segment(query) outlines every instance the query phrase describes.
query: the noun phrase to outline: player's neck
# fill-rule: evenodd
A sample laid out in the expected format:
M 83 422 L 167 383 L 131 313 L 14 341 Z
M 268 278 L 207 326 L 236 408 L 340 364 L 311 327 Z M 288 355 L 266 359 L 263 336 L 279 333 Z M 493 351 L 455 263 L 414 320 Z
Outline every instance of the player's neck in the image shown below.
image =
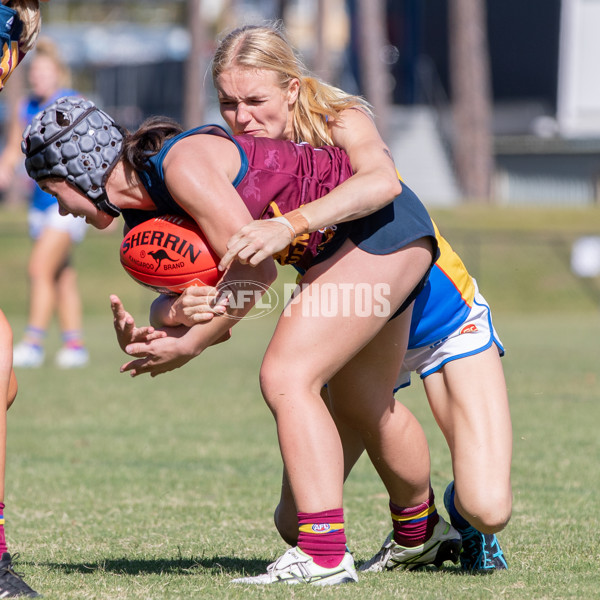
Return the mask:
M 109 198 L 117 200 L 117 204 L 120 208 L 125 209 L 153 210 L 155 206 L 140 179 L 136 171 L 127 165 L 123 161 L 119 161 L 112 170 L 106 184 L 106 187 Z

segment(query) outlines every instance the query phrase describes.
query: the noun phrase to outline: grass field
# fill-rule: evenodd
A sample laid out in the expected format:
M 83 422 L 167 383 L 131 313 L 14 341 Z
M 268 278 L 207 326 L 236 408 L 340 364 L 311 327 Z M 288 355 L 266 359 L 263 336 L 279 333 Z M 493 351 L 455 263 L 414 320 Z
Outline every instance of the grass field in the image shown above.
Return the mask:
M 357 585 L 334 589 L 232 586 L 229 580 L 243 573 L 257 573 L 286 549 L 272 526 L 272 511 L 278 497 L 281 467 L 273 420 L 260 396 L 256 374 L 273 323 L 270 317 L 239 324 L 231 341 L 215 348 L 181 370 L 153 380 L 118 374 L 123 357 L 114 342 L 108 310 L 108 292 L 120 293 L 136 316 L 143 320 L 149 295 L 121 272 L 114 246 L 118 234 L 91 234 L 77 255 L 86 306 L 85 330 L 94 365 L 78 371 L 59 372 L 50 365 L 34 371 L 19 371 L 20 394 L 9 416 L 9 453 L 7 482 L 7 532 L 11 551 L 20 553 L 19 569 L 46 599 L 278 598 L 419 599 L 556 599 L 597 597 L 600 581 L 598 540 L 600 504 L 599 368 L 600 319 L 594 299 L 595 281 L 576 282 L 548 241 L 532 252 L 530 240 L 541 234 L 561 246 L 596 223 L 597 214 L 559 219 L 544 233 L 517 216 L 501 216 L 488 225 L 491 239 L 478 249 L 465 241 L 463 255 L 479 256 L 476 274 L 496 313 L 496 325 L 508 350 L 504 360 L 514 426 L 514 517 L 500 537 L 511 570 L 489 576 L 466 576 L 452 566 L 436 572 L 364 574 Z M 359 463 L 347 484 L 345 506 L 349 543 L 359 565 L 378 549 L 390 526 L 385 490 L 367 460 Z M 2 289 L 0 298 L 18 337 L 25 324 L 26 289 L 23 273 L 28 251 L 22 225 L 9 227 L 10 214 L 0 240 Z M 433 483 L 443 515 L 441 497 L 452 472 L 446 445 L 431 416 L 419 381 L 398 396 L 421 419 L 430 441 Z M 462 236 L 469 231 L 469 221 L 440 214 L 437 222 Z M 510 294 L 521 295 L 522 263 L 530 276 L 527 304 L 516 305 Z M 59 345 L 53 328 L 48 344 L 51 353 Z

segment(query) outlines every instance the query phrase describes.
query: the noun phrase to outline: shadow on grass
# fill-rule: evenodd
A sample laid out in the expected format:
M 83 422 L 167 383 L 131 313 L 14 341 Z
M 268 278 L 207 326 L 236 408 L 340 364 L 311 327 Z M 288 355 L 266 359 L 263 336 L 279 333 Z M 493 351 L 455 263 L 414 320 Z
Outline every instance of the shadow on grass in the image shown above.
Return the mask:
M 86 574 L 92 574 L 100 572 L 124 575 L 159 574 L 194 575 L 202 574 L 213 575 L 228 573 L 232 574 L 256 575 L 266 572 L 266 568 L 269 563 L 263 560 L 238 558 L 229 556 L 213 556 L 215 557 L 160 559 L 131 559 L 123 558 L 77 563 L 39 563 L 49 568 L 67 574 L 79 573 Z M 412 571 L 413 573 L 424 572 L 441 572 L 458 576 L 473 575 L 456 566 L 445 566 L 438 568 L 427 566 Z M 356 562 L 357 570 L 363 562 Z
M 229 556 L 213 556 L 215 557 L 159 559 L 135 559 L 121 558 L 75 563 L 57 563 L 49 562 L 40 564 L 57 571 L 61 571 L 65 574 L 81 573 L 90 574 L 101 572 L 125 575 L 158 574 L 196 575 L 202 573 L 215 575 L 225 573 L 262 573 L 266 571 L 267 562 L 263 560 L 238 558 Z

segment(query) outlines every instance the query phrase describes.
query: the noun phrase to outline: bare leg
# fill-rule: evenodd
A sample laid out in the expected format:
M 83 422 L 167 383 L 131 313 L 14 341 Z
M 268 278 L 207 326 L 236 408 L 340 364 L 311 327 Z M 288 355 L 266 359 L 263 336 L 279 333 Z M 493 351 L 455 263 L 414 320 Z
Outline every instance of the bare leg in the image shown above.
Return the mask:
M 349 242 L 331 259 L 311 269 L 304 278 L 304 283 L 313 284 L 302 292 L 281 318 L 265 356 L 261 372 L 261 383 L 264 396 L 276 419 L 281 451 L 297 509 L 302 512 L 315 512 L 341 507 L 344 467 L 343 449 L 335 424 L 319 395 L 321 389 L 327 381 L 340 389 L 341 382 L 334 380 L 334 375 L 354 358 L 353 368 L 358 370 L 364 367 L 369 379 L 354 396 L 353 410 L 358 411 L 362 401 L 368 425 L 377 428 L 368 434 L 373 436 L 370 446 L 374 452 L 377 447 L 392 457 L 388 444 L 394 439 L 385 428 L 396 422 L 395 406 L 390 398 L 392 386 L 405 351 L 397 339 L 406 339 L 407 333 L 399 334 L 400 329 L 409 327 L 411 320 L 404 315 L 388 323 L 389 315 L 372 314 L 359 318 L 345 318 L 341 299 L 333 316 L 315 314 L 309 297 L 316 284 L 332 284 L 339 291 L 345 284 L 359 282 L 373 287 L 383 281 L 390 282 L 391 314 L 401 304 L 425 273 L 431 259 L 430 242 L 421 240 L 391 255 L 375 256 L 362 252 Z M 375 370 L 372 357 L 381 335 L 381 352 L 386 351 L 386 361 Z M 351 307 L 355 299 L 352 291 L 349 299 Z M 375 372 L 379 377 L 378 381 L 371 377 Z
M 58 275 L 57 284 L 57 309 L 61 331 L 66 332 L 80 332 L 82 328 L 82 302 L 78 286 L 76 269 L 69 265 L 63 268 Z
M 424 378 L 425 389 L 434 415 L 446 439 L 451 452 L 455 481 L 455 504 L 458 511 L 470 524 L 483 533 L 494 533 L 503 529 L 510 519 L 512 504 L 510 473 L 512 454 L 512 429 L 505 381 L 500 358 L 496 346 L 492 347 L 482 353 L 449 362 L 440 371 Z
M 12 331 L 4 313 L 0 310 L 0 502 L 4 504 L 5 483 L 6 446 L 7 428 L 6 412 L 14 400 L 17 392 L 17 382 L 12 367 Z
M 283 473 L 280 499 L 274 514 L 274 521 L 277 529 L 283 540 L 293 547 L 297 544 L 298 536 L 298 524 L 297 511 L 290 485 L 284 469 Z M 341 439 L 344 458 L 344 482 L 364 450 L 364 445 L 360 433 L 340 422 L 332 414 Z M 327 388 L 323 388 L 321 394 L 326 405 L 331 408 Z
M 337 418 L 359 433 L 370 458 L 386 487 L 392 502 L 398 506 L 409 507 L 420 504 L 428 499 L 430 488 L 429 478 L 430 464 L 428 447 L 424 432 L 416 419 L 408 409 L 394 399 L 392 392 L 404 351 L 396 350 L 406 348 L 412 313 L 409 309 L 388 323 L 373 341 L 363 348 L 331 381 L 329 387 L 332 402 Z M 396 370 L 390 370 L 386 363 L 390 360 L 398 360 Z M 391 347 L 397 352 L 390 352 Z
M 57 291 L 56 283 L 60 273 L 66 263 L 71 247 L 70 235 L 66 232 L 46 228 L 36 242 L 33 247 L 29 262 L 30 292 L 29 298 L 30 304 L 28 325 L 37 329 L 46 330 L 48 326 L 56 305 Z

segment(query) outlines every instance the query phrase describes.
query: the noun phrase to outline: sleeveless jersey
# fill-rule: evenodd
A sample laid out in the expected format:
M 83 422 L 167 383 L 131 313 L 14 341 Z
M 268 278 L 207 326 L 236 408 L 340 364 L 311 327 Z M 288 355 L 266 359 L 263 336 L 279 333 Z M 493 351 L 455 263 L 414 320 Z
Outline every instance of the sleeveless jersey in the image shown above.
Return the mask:
M 233 136 L 218 125 L 206 125 L 182 133 L 166 141 L 160 152 L 148 159 L 148 170 L 137 172 L 157 207 L 156 211 L 140 211 L 124 210 L 123 214 L 126 222 L 130 227 L 157 214 L 185 214 L 169 193 L 164 181 L 163 162 L 167 152 L 180 140 L 191 135 L 202 134 L 220 135 L 233 141 L 239 150 L 241 161 L 241 167 L 233 183 L 249 211 L 253 219 L 266 219 L 282 215 L 323 196 L 353 174 L 348 158 L 344 152 L 334 146 L 316 149 L 309 145 L 290 142 L 283 143 L 266 138 L 258 138 L 247 135 Z M 294 243 L 274 257 L 281 264 L 293 264 L 301 269 L 307 269 L 325 245 L 334 238 L 338 229 L 332 227 L 308 234 L 304 234 L 295 239 Z
M 203 134 L 219 135 L 232 140 L 239 150 L 242 165 L 233 183 L 254 219 L 266 219 L 289 212 L 324 195 L 352 175 L 351 165 L 345 153 L 340 148 L 327 146 L 316 148 L 308 145 L 247 136 L 232 136 L 219 126 L 207 125 L 180 134 L 166 141 L 161 150 L 147 161 L 147 169 L 137 172 L 156 207 L 155 211 L 123 209 L 123 216 L 129 228 L 158 215 L 170 214 L 187 215 L 169 193 L 164 180 L 163 161 L 170 149 L 180 140 L 190 135 Z M 417 235 L 434 235 L 444 245 L 440 248 L 442 255 L 432 269 L 433 283 L 427 283 L 416 299 L 411 329 L 411 347 L 421 346 L 438 340 L 452 331 L 466 318 L 473 300 L 472 280 L 459 259 L 432 224 L 430 231 L 421 223 L 415 230 Z M 320 252 L 326 254 L 329 248 L 338 246 L 340 238 L 353 235 L 353 227 L 343 222 L 339 227 L 300 236 L 293 245 L 276 257 L 281 264 L 292 264 L 301 272 L 306 271 Z M 373 228 L 385 232 L 388 224 L 399 222 L 410 229 L 413 223 L 418 223 L 426 213 L 407 186 L 403 184 L 404 192 L 393 202 L 394 210 L 389 205 L 353 223 L 363 222 L 366 229 Z M 390 228 L 388 241 L 393 244 L 396 228 Z M 414 206 L 416 211 L 413 215 L 405 209 Z M 366 250 L 379 254 L 378 248 Z

